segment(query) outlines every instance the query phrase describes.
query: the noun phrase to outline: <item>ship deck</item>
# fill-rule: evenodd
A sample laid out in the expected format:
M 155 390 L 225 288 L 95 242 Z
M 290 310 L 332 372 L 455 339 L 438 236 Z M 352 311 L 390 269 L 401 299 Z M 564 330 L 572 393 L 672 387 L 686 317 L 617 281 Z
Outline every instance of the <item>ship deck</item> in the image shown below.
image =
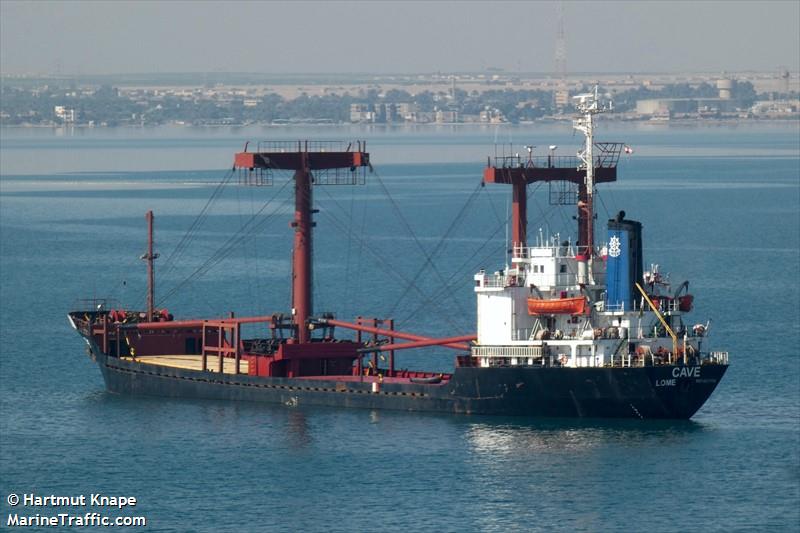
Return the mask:
M 196 371 L 202 371 L 202 355 L 196 354 L 181 354 L 177 355 L 157 355 L 130 357 L 122 357 L 121 359 L 129 362 Z M 342 375 L 302 376 L 295 379 L 310 380 L 320 379 L 327 380 L 334 379 L 340 382 L 392 383 L 405 384 L 414 383 L 409 376 L 399 377 L 378 376 L 373 374 L 364 376 Z M 235 360 L 231 358 L 223 358 L 223 373 L 235 375 Z M 219 359 L 215 356 L 207 356 L 207 372 L 217 372 Z M 248 374 L 248 360 L 240 359 L 240 374 Z M 448 383 L 450 375 L 442 375 L 444 379 L 440 382 L 426 384 L 428 385 L 439 385 Z M 432 376 L 436 374 L 430 373 L 418 373 Z M 420 381 L 416 384 L 425 384 Z
M 127 357 L 121 358 L 127 361 L 153 365 L 199 371 L 202 370 L 202 355 L 168 355 L 138 356 L 135 358 Z M 228 374 L 235 374 L 235 360 L 230 358 L 223 358 L 223 373 Z M 218 367 L 218 358 L 214 355 L 207 357 L 207 370 L 212 371 L 217 371 Z M 240 362 L 240 374 L 248 374 L 248 362 L 243 359 Z
M 409 384 L 414 383 L 409 377 L 398 377 L 378 376 L 374 375 L 357 376 L 359 375 L 331 376 L 304 376 L 296 378 L 303 380 L 326 379 L 330 379 L 334 376 L 337 382 L 352 382 L 375 383 L 392 384 L 390 383 L 401 384 Z M 449 379 L 442 379 L 442 381 L 430 383 L 418 382 L 415 384 L 421 384 L 431 386 L 446 384 Z

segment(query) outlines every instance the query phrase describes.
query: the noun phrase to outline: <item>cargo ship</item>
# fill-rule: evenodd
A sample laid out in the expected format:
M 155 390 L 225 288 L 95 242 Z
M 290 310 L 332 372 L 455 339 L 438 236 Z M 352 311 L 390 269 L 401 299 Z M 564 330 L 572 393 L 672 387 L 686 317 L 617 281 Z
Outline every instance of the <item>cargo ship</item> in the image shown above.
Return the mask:
M 99 367 L 108 390 L 120 394 L 262 402 L 465 414 L 656 419 L 689 419 L 710 397 L 728 368 L 728 352 L 709 350 L 709 323 L 692 323 L 686 319 L 694 304 L 686 281 L 673 289 L 656 264 L 644 269 L 642 250 L 642 224 L 621 212 L 605 224 L 605 240 L 596 243 L 594 196 L 598 184 L 616 182 L 620 153 L 630 149 L 622 143 L 594 142 L 595 116 L 607 109 L 595 91 L 574 97 L 578 114 L 572 125 L 585 139 L 576 156 L 542 155 L 512 153 L 490 157 L 482 175 L 484 184 L 502 184 L 511 188 L 510 242 L 501 267 L 474 274 L 477 324 L 475 332 L 434 338 L 397 330 L 392 320 L 360 317 L 350 320 L 314 313 L 312 292 L 313 188 L 328 183 L 357 183 L 371 165 L 365 141 L 341 145 L 308 142 L 266 143 L 236 154 L 234 168 L 244 183 L 265 182 L 277 168 L 293 173 L 294 197 L 291 310 L 264 316 L 176 320 L 169 311 L 156 309 L 154 302 L 155 253 L 153 249 L 154 215 L 148 211 L 148 249 L 142 257 L 147 262 L 148 290 L 146 310 L 130 310 L 99 300 L 86 301 L 67 314 L 71 325 L 87 343 L 89 355 Z M 540 234 L 530 243 L 527 230 L 528 185 L 547 182 L 552 204 L 575 206 L 578 232 L 576 241 Z M 455 350 L 453 371 L 440 373 L 395 368 L 396 351 L 437 346 Z

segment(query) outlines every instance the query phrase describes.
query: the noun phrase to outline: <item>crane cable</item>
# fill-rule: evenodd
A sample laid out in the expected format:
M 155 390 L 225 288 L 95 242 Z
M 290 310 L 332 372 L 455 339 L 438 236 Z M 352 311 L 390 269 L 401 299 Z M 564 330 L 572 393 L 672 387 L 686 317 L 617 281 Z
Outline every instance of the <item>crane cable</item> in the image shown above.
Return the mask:
M 217 185 L 201 211 L 194 220 L 182 238 L 164 262 L 162 276 L 168 275 L 173 269 L 177 261 L 189 246 L 197 234 L 200 227 L 205 221 L 208 215 L 209 210 L 218 198 L 235 173 L 235 168 L 231 168 Z
M 375 176 L 385 193 L 398 217 L 403 224 L 422 254 L 425 259 L 424 269 L 429 264 L 433 266 L 432 258 L 425 248 L 419 240 L 391 194 L 377 171 L 374 171 Z M 462 316 L 466 316 L 466 311 L 462 308 L 461 304 L 454 296 L 450 295 L 452 299 Z M 446 284 L 440 272 L 434 268 L 433 270 L 440 283 Z
M 460 278 L 469 270 L 474 270 L 484 264 L 497 251 L 493 249 L 479 260 L 474 266 L 470 267 L 470 261 L 480 253 L 495 237 L 503 228 L 507 224 L 508 219 L 504 220 L 499 217 L 491 199 L 491 195 L 487 192 L 486 194 L 495 215 L 498 220 L 498 225 L 482 244 L 449 276 L 445 284 L 432 297 L 435 301 L 441 295 L 447 292 L 454 292 L 453 289 L 460 283 L 466 282 Z M 398 325 L 407 321 L 417 314 L 424 307 L 420 304 L 414 311 L 398 322 Z M 549 210 L 542 213 L 540 219 L 545 219 L 554 208 L 552 205 Z M 529 193 L 529 197 L 536 193 L 537 186 Z M 501 247 L 505 249 L 505 241 Z
M 425 301 L 426 305 L 440 306 L 442 302 L 433 301 L 425 296 L 425 292 L 410 280 L 398 272 L 380 252 L 368 245 L 363 238 L 353 235 L 353 238 L 367 251 L 375 258 L 379 266 L 388 274 L 402 282 L 410 288 L 417 292 Z M 342 231 L 352 233 L 350 228 L 329 211 L 322 211 L 323 214 L 337 227 Z M 441 316 L 450 323 L 450 325 L 457 329 L 459 324 L 455 324 L 450 317 L 451 313 L 446 309 L 443 309 Z
M 277 213 L 281 209 L 277 209 L 257 223 L 255 221 L 292 180 L 287 180 L 267 201 L 258 211 L 247 220 L 237 232 L 233 235 L 208 259 L 188 276 L 169 291 L 159 301 L 159 305 L 170 297 L 187 284 L 202 276 L 224 259 L 233 249 L 236 246 L 242 242 L 252 233 L 264 227 Z M 287 202 L 284 200 L 279 208 Z
M 423 264 L 417 271 L 412 280 L 415 284 L 427 268 L 429 263 L 433 267 L 432 261 L 437 255 L 443 251 L 444 247 L 443 245 L 453 231 L 461 222 L 469 208 L 484 186 L 482 178 L 477 186 L 472 192 L 447 229 L 436 244 L 431 255 L 431 262 Z M 393 315 L 400 304 L 408 292 L 404 291 L 395 303 L 390 309 L 388 313 L 389 316 Z

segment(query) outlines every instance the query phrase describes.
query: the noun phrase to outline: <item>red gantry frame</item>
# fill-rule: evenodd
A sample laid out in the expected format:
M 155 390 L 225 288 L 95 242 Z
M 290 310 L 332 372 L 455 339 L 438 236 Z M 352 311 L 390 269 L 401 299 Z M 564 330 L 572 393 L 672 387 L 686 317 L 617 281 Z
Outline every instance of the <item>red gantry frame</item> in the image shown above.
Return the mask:
M 147 323 L 105 325 L 139 334 L 127 336 L 133 352 L 154 354 L 163 351 L 167 353 L 177 348 L 177 343 L 190 341 L 202 356 L 202 369 L 210 368 L 208 357 L 216 359 L 215 370 L 222 371 L 224 358 L 235 358 L 235 372 L 239 373 L 240 359 L 248 360 L 248 373 L 254 375 L 296 377 L 326 374 L 363 374 L 362 359 L 364 355 L 372 353 L 371 370 L 378 371 L 378 352 L 389 352 L 388 378 L 397 375 L 394 368 L 394 354 L 397 350 L 439 345 L 462 351 L 470 350 L 468 342 L 477 337 L 473 334 L 444 338 L 432 338 L 394 330 L 394 320 L 367 319 L 359 317 L 353 322 L 338 320 L 330 316 L 314 317 L 312 288 L 313 256 L 313 185 L 356 184 L 370 162 L 364 141 L 350 143 L 297 141 L 261 143 L 257 152 L 243 151 L 235 155 L 234 168 L 240 172 L 240 183 L 259 185 L 272 183 L 272 171 L 293 171 L 295 210 L 291 225 L 294 230 L 294 243 L 292 257 L 292 317 L 280 315 L 249 317 L 233 317 L 207 320 L 159 321 L 154 315 L 152 294 L 155 281 L 153 270 L 152 231 L 153 214 L 148 212 L 148 252 L 142 257 L 148 261 L 148 304 Z M 272 334 L 272 345 L 261 353 L 247 345 L 241 334 L 242 324 L 266 323 Z M 357 331 L 355 341 L 333 339 L 336 327 Z M 291 337 L 283 338 L 283 330 L 291 330 Z M 362 340 L 362 334 L 372 334 L 369 341 Z M 322 334 L 311 338 L 314 330 Z M 394 339 L 410 340 L 401 344 Z M 117 331 L 117 340 L 124 335 Z M 169 337 L 175 342 L 164 342 Z M 353 360 L 358 366 L 352 369 Z
M 542 156 L 523 158 L 517 155 L 489 157 L 483 176 L 483 182 L 512 185 L 512 249 L 514 253 L 527 247 L 527 186 L 537 182 L 567 182 L 577 186 L 578 228 L 578 253 L 591 257 L 594 247 L 592 224 L 593 211 L 592 196 L 588 194 L 586 182 L 586 170 L 580 168 L 581 163 L 578 157 L 570 156 Z M 594 143 L 600 155 L 595 157 L 594 176 L 594 184 L 617 181 L 617 164 L 622 143 Z M 551 203 L 572 203 L 553 200 L 551 193 Z
M 334 151 L 328 149 L 340 143 L 311 143 L 311 152 L 309 148 L 309 141 L 299 141 L 295 143 L 267 143 L 271 151 L 241 152 L 236 154 L 234 164 L 236 168 L 252 171 L 256 169 L 294 171 L 295 191 L 295 211 L 292 226 L 295 230 L 292 263 L 292 313 L 296 330 L 296 341 L 301 344 L 309 342 L 308 321 L 313 312 L 312 277 L 313 260 L 312 256 L 313 232 L 312 171 L 326 171 L 340 169 L 346 169 L 353 172 L 369 165 L 369 154 L 365 151 L 366 143 L 357 142 L 355 148 L 351 142 L 347 151 Z

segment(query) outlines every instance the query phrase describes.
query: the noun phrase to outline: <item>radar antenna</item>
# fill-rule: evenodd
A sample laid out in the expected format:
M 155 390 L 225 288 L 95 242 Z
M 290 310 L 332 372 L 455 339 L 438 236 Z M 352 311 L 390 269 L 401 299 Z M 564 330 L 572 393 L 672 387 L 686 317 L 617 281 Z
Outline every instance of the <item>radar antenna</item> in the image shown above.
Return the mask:
M 585 233 L 585 242 L 581 243 L 585 246 L 585 253 L 588 257 L 588 270 L 590 283 L 594 285 L 594 280 L 592 264 L 592 258 L 594 254 L 594 216 L 593 197 L 595 181 L 594 147 L 593 133 L 594 127 L 593 116 L 613 109 L 611 102 L 601 103 L 598 94 L 598 86 L 595 85 L 592 92 L 574 96 L 575 106 L 581 116 L 573 120 L 573 128 L 585 135 L 585 146 L 576 153 L 581 163 L 577 169 L 585 171 L 585 197 L 578 202 L 579 210 L 584 211 L 586 224 Z

